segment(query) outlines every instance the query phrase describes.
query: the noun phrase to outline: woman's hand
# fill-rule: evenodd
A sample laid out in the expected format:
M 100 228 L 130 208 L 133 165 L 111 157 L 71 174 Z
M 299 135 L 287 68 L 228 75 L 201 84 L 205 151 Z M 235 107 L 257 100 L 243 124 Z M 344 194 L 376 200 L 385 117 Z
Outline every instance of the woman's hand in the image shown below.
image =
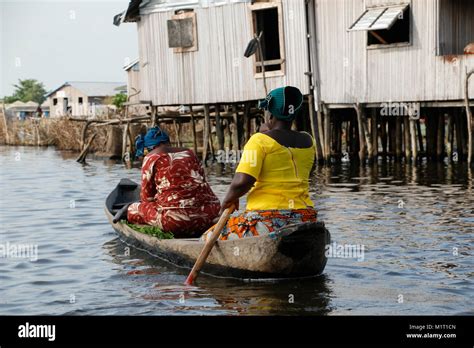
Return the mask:
M 238 199 L 232 202 L 230 201 L 224 201 L 221 206 L 221 208 L 219 212 L 219 215 L 222 215 L 226 209 L 233 207 L 234 207 L 233 210 L 238 210 L 239 208 L 239 201 Z

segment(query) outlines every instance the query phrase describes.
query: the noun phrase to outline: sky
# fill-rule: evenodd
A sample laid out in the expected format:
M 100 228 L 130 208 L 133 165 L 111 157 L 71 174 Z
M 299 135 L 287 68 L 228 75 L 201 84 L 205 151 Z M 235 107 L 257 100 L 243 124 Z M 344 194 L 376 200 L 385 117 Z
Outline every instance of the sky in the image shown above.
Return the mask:
M 126 75 L 122 68 L 129 62 L 138 57 L 138 37 L 135 23 L 124 23 L 119 27 L 113 26 L 113 16 L 127 8 L 129 0 L 101 0 L 97 1 L 87 0 L 0 0 L 0 97 L 13 94 L 14 90 L 13 84 L 17 83 L 19 79 L 36 79 L 44 84 L 47 91 L 57 88 L 66 81 L 97 81 L 126 83 Z

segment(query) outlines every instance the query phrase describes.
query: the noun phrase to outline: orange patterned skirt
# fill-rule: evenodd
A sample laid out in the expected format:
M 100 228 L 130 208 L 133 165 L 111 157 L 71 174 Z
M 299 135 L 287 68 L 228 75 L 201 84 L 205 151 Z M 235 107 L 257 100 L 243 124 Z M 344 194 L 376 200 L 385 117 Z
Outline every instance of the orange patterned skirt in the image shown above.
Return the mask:
M 236 212 L 230 217 L 219 238 L 221 240 L 234 240 L 242 238 L 251 237 L 269 234 L 288 225 L 309 222 L 317 222 L 317 211 L 312 208 L 308 209 L 288 210 L 268 210 L 246 211 L 242 213 Z M 212 232 L 214 225 L 201 236 L 201 240 L 206 241 L 208 237 Z

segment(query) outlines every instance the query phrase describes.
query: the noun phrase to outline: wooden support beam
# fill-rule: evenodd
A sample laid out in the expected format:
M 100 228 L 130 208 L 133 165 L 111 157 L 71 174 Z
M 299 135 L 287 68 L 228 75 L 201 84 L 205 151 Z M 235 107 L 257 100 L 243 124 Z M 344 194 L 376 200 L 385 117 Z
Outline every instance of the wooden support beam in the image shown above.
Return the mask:
M 244 107 L 243 122 L 243 137 L 242 144 L 246 144 L 250 138 L 251 134 L 251 122 L 250 124 L 251 116 L 251 106 L 250 102 L 246 102 Z
M 218 151 L 224 151 L 225 141 L 222 125 L 222 120 L 220 116 L 220 105 L 216 103 L 215 107 L 216 121 L 216 134 L 218 147 Z
M 204 105 L 204 113 L 205 119 L 204 117 L 203 138 L 203 146 L 202 161 L 205 167 L 206 165 L 207 167 L 207 158 L 209 142 L 210 130 L 209 106 L 210 105 Z
M 467 124 L 467 132 L 468 136 L 467 143 L 467 154 L 468 158 L 467 158 L 469 167 L 474 161 L 474 138 L 473 140 L 474 134 L 474 121 L 473 114 L 471 108 L 469 104 L 470 100 L 469 99 L 469 83 L 470 77 L 474 75 L 474 70 L 468 72 L 466 67 L 466 72 L 464 92 L 464 99 L 466 112 Z
M 402 123 L 402 119 L 400 116 L 396 116 L 395 119 L 395 156 L 397 161 L 400 161 L 402 157 L 402 150 L 403 142 Z
M 324 141 L 325 141 L 324 145 L 325 161 L 330 164 L 331 156 L 331 151 L 330 147 L 331 141 L 331 110 L 325 107 L 324 112 Z
M 319 137 L 321 148 L 322 155 L 323 159 L 327 159 L 326 153 L 325 142 L 326 144 L 324 133 L 324 129 L 323 110 L 325 113 L 327 109 L 324 104 L 320 104 L 322 105 L 318 108 L 317 115 L 317 126 Z
M 318 121 L 316 118 L 314 99 L 314 97 L 311 93 L 308 97 L 309 119 L 310 117 L 311 132 L 316 144 L 316 159 L 317 161 L 321 161 L 325 158 L 323 158 L 323 153 L 320 140 L 320 135 L 319 130 Z
M 173 121 L 173 125 L 176 136 L 176 142 L 178 147 L 181 147 L 182 145 L 180 137 L 181 123 L 180 121 L 178 125 L 178 121 L 174 120 Z
M 382 154 L 385 158 L 387 155 L 388 150 L 387 148 L 388 142 L 387 144 L 388 139 L 387 130 L 387 118 L 385 117 L 381 117 L 380 120 L 380 134 L 382 150 Z
M 374 161 L 377 161 L 379 145 L 378 140 L 378 113 L 376 108 L 372 108 L 371 111 L 371 132 L 370 132 L 372 144 L 372 155 L 371 155 Z
M 240 149 L 239 138 L 238 109 L 237 105 L 235 103 L 232 107 L 234 116 L 233 120 L 232 135 L 233 150 L 237 151 Z
M 453 144 L 454 146 L 453 140 L 454 136 L 453 121 L 453 115 L 452 113 L 450 114 L 445 114 L 445 118 L 447 119 L 447 139 L 446 146 L 448 161 L 451 162 L 453 161 Z
M 411 156 L 412 158 L 414 163 L 416 163 L 418 156 L 417 146 L 416 139 L 416 120 L 412 118 L 409 119 L 410 137 Z
M 411 136 L 410 119 L 408 116 L 404 116 L 403 121 L 404 142 L 404 147 L 405 159 L 408 163 L 411 159 L 412 155 Z
M 365 118 L 363 114 L 364 113 L 362 105 L 358 103 L 354 105 L 354 108 L 356 112 L 358 126 L 359 142 L 360 146 L 359 147 L 359 159 L 364 162 L 367 157 L 367 146 L 371 143 L 367 141 L 366 137 L 366 133 Z
M 196 124 L 194 116 L 194 114 L 192 106 L 190 106 L 191 127 L 192 131 L 193 145 L 193 150 L 196 155 L 197 155 L 198 151 L 197 141 L 196 128 Z
M 419 153 L 421 153 L 425 152 L 425 147 L 423 141 L 423 135 L 421 129 L 421 123 L 420 118 L 416 120 L 416 126 L 418 142 L 419 149 Z M 421 117 L 421 110 L 419 114 Z
M 92 135 L 82 151 L 76 161 L 80 163 L 85 163 L 86 158 L 92 143 L 95 138 L 97 134 L 96 133 L 92 134 Z
M 438 118 L 437 133 L 436 135 L 437 139 L 436 144 L 437 142 L 436 151 L 436 158 L 439 162 L 444 160 L 445 152 L 445 120 L 444 115 L 439 109 L 437 113 Z

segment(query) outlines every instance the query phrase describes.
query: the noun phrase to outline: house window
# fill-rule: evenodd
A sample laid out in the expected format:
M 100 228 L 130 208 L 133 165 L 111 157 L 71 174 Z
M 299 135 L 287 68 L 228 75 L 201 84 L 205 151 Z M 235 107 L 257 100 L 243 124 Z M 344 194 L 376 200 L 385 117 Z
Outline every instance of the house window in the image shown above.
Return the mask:
M 58 99 L 57 98 L 53 98 L 53 105 L 57 105 L 58 101 Z
M 254 33 L 258 36 L 260 36 L 263 58 L 258 50 L 257 50 L 255 61 L 255 71 L 257 75 L 263 73 L 262 65 L 265 65 L 265 72 L 282 72 L 284 63 L 283 50 L 283 29 L 282 31 L 281 5 L 277 3 L 268 3 L 257 4 L 252 7 L 252 17 Z
M 438 15 L 438 44 L 437 55 L 458 55 L 469 54 L 471 51 L 470 47 L 474 46 L 474 26 L 473 22 L 474 14 L 474 1 L 456 0 L 440 0 L 438 6 L 439 6 Z
M 382 47 L 410 43 L 410 23 L 411 19 L 409 5 L 401 5 L 403 6 L 384 7 L 367 9 L 354 23 L 348 30 L 351 31 L 367 31 L 367 45 L 374 48 L 382 46 Z
M 172 19 L 167 21 L 168 33 L 168 39 L 169 47 L 174 49 L 174 53 L 180 53 L 197 51 L 197 37 L 196 14 L 192 11 L 180 11 L 172 17 Z
M 78 97 L 78 102 L 79 104 L 83 104 L 83 97 Z

